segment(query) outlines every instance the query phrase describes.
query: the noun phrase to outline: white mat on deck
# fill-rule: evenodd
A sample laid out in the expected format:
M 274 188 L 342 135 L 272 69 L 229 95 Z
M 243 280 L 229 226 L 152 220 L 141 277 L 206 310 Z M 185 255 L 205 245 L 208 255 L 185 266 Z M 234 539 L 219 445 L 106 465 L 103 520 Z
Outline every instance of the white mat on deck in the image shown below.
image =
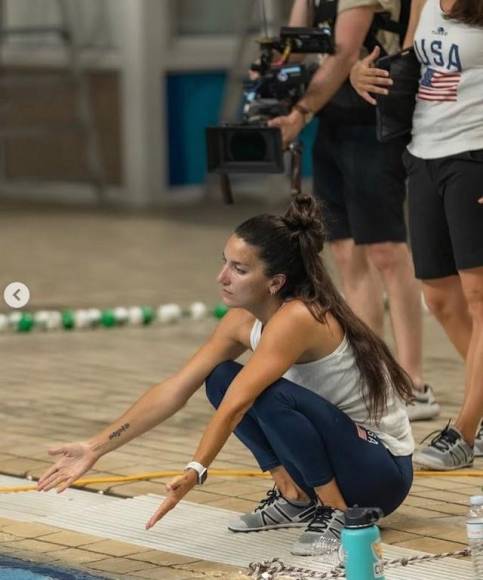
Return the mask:
M 333 566 L 315 557 L 295 557 L 290 554 L 290 548 L 301 529 L 292 529 L 244 534 L 233 534 L 226 529 L 227 522 L 237 516 L 236 512 L 183 501 L 151 531 L 144 531 L 144 525 L 161 501 L 161 496 L 149 495 L 126 499 L 115 498 L 78 490 L 68 490 L 63 494 L 58 495 L 52 492 L 46 494 L 30 493 L 0 494 L 0 516 L 23 521 L 32 521 L 164 551 L 246 568 L 250 562 L 266 560 L 278 557 L 286 564 L 323 572 L 330 570 Z M 472 566 L 470 562 L 446 558 L 438 561 L 422 563 L 399 568 L 387 568 L 386 580 L 410 579 L 415 580 L 473 580 Z M 423 553 L 384 544 L 384 556 L 389 559 L 412 556 Z M 0 476 L 0 486 L 22 485 L 29 482 L 23 479 Z

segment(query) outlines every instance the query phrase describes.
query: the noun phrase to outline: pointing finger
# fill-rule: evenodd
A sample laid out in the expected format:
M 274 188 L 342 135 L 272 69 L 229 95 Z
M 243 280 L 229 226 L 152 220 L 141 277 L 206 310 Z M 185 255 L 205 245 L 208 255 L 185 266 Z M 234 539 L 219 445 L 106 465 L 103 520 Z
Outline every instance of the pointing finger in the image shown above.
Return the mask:
M 178 502 L 174 498 L 168 497 L 162 502 L 160 507 L 156 511 L 148 521 L 145 526 L 146 531 L 151 528 L 170 511 L 176 506 Z

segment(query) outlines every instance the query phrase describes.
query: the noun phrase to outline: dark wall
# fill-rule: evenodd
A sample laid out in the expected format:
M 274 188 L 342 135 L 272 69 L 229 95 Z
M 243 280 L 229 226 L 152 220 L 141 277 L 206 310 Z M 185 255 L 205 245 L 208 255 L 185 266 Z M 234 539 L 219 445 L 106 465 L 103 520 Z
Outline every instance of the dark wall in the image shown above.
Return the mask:
M 41 125 L 59 126 L 74 121 L 76 108 L 75 86 L 68 76 L 57 70 L 35 70 L 4 68 L 0 74 L 0 131 L 18 128 L 31 128 Z M 22 137 L 0 137 L 5 145 L 6 179 L 25 178 L 37 178 L 55 181 L 82 181 L 87 179 L 85 141 L 81 131 L 60 131 L 40 138 Z M 108 184 L 120 184 L 122 171 L 121 150 L 121 127 L 119 77 L 118 72 L 106 71 L 88 72 L 88 84 L 94 120 L 97 127 L 101 152 Z M 56 84 L 48 83 L 47 79 L 53 79 Z M 22 80 L 27 72 L 29 77 Z

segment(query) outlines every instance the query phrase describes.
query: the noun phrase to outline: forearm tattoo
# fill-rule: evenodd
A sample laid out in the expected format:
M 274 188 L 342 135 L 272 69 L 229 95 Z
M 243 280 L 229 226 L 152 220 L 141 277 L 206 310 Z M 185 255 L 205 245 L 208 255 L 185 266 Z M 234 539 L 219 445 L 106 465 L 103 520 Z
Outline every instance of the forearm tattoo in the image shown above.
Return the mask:
M 124 431 L 128 431 L 127 430 L 130 426 L 130 424 L 129 423 L 125 423 L 118 429 L 112 432 L 109 436 L 109 440 L 111 440 L 115 438 L 119 438 Z

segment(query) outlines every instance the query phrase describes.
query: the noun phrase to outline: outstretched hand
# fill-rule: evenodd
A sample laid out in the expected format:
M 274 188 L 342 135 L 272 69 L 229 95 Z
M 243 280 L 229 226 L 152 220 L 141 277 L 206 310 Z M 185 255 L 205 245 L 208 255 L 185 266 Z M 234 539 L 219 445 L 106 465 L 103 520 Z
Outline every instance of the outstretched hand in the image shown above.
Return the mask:
M 38 491 L 48 491 L 56 487 L 58 493 L 62 492 L 92 467 L 99 457 L 94 453 L 88 444 L 83 442 L 64 445 L 56 448 L 49 449 L 48 453 L 52 456 L 60 456 L 56 463 L 43 474 L 37 483 L 37 487 Z
M 166 497 L 156 512 L 152 516 L 146 524 L 145 528 L 147 530 L 151 528 L 170 511 L 176 506 L 179 502 L 197 483 L 197 474 L 194 470 L 189 469 L 182 475 L 175 478 L 169 483 L 166 486 L 168 493 Z
M 381 69 L 375 68 L 375 63 L 380 55 L 380 49 L 377 45 L 369 55 L 355 64 L 352 68 L 350 75 L 350 80 L 353 87 L 359 95 L 372 105 L 376 105 L 376 100 L 369 93 L 385 95 L 389 93 L 388 87 L 392 86 L 393 82 L 389 77 L 388 71 Z

